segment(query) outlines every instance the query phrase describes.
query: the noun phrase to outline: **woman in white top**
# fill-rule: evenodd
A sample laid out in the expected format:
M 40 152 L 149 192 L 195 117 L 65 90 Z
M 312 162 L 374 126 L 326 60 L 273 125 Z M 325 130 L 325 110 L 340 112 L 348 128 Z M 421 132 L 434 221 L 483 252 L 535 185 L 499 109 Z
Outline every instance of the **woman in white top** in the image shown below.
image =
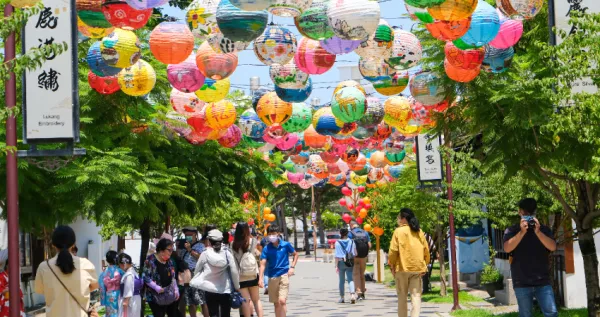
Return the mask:
M 232 250 L 236 263 L 240 277 L 240 292 L 246 300 L 242 306 L 242 312 L 244 317 L 251 317 L 252 302 L 258 317 L 263 317 L 263 311 L 262 304 L 260 300 L 258 282 L 259 282 L 258 273 L 258 266 L 255 252 L 257 252 L 257 241 L 251 235 L 248 223 L 244 222 L 237 222 L 234 238 L 232 245 Z
M 351 303 L 355 305 L 356 299 L 353 278 L 353 266 L 354 258 L 356 255 L 356 247 L 353 240 L 348 238 L 349 231 L 345 228 L 340 230 L 341 239 L 335 242 L 336 272 L 339 274 L 339 285 L 340 299 L 337 303 L 344 303 L 345 287 L 345 282 L 348 282 L 349 289 L 351 296 Z M 350 262 L 351 265 L 348 265 L 344 262 Z
M 141 315 L 142 299 L 140 293 L 143 286 L 143 281 L 133 267 L 132 262 L 132 258 L 128 255 L 124 253 L 119 255 L 118 262 L 121 269 L 125 272 L 121 280 L 120 285 L 119 312 L 119 317 L 137 317 Z

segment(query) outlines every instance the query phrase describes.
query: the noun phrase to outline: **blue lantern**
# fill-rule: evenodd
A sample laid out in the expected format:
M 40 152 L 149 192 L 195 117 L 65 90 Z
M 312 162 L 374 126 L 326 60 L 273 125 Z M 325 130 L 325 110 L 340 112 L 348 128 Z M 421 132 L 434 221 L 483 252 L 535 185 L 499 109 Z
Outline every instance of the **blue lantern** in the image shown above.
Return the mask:
M 477 7 L 472 16 L 470 27 L 466 34 L 459 38 L 465 43 L 472 46 L 479 47 L 483 46 L 492 41 L 497 35 L 500 29 L 500 18 L 496 9 L 483 0 L 479 0 Z
M 340 132 L 343 127 L 343 122 L 338 119 L 334 116 L 330 107 L 325 107 L 316 111 L 316 112 L 313 116 L 313 125 L 317 133 L 322 135 L 329 136 L 335 135 Z
M 310 77 L 305 87 L 301 89 L 287 89 L 279 87 L 275 84 L 275 91 L 277 95 L 281 100 L 292 103 L 298 103 L 303 102 L 308 99 L 308 98 L 312 92 L 312 81 Z
M 109 76 L 113 76 L 117 74 L 123 69 L 109 66 L 103 58 L 101 54 L 100 41 L 96 41 L 89 49 L 86 59 L 91 71 L 95 74 L 102 77 Z
M 484 60 L 482 64 L 482 69 L 487 72 L 496 73 L 501 73 L 507 70 L 510 66 L 514 55 L 514 50 L 512 46 L 507 49 L 497 49 L 487 45 L 486 47 L 486 51 Z
M 233 41 L 250 42 L 254 40 L 261 35 L 267 26 L 268 14 L 266 10 L 258 11 L 244 11 L 231 4 L 230 0 L 221 0 L 217 9 L 216 18 L 219 29 L 223 35 Z
M 256 139 L 261 138 L 264 134 L 267 127 L 260 119 L 254 109 L 249 109 L 244 111 L 240 117 L 238 125 L 244 135 Z

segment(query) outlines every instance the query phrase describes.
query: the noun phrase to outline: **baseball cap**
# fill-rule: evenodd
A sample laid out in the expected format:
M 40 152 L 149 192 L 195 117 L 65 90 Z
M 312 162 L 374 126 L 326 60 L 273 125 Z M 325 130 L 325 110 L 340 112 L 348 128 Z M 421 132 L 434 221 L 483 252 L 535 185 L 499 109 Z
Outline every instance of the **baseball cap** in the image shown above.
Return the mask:
M 208 239 L 210 240 L 217 241 L 221 241 L 223 240 L 223 236 L 222 232 L 216 229 L 212 229 L 214 230 L 209 231 L 208 235 Z

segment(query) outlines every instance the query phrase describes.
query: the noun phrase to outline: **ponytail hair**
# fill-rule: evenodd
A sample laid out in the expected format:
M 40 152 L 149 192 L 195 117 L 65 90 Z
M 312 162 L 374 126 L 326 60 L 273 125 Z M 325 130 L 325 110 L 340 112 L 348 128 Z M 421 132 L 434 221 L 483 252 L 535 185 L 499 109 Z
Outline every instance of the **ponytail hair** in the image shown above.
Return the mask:
M 399 219 L 406 219 L 407 223 L 411 230 L 415 232 L 419 232 L 420 230 L 420 225 L 418 220 L 411 209 L 407 208 L 402 208 L 399 215 L 398 216 Z
M 68 274 L 72 273 L 75 269 L 75 267 L 72 254 L 71 255 L 70 248 L 75 244 L 76 238 L 73 229 L 68 226 L 58 226 L 54 231 L 52 237 L 52 243 L 59 251 L 57 258 L 56 264 L 60 269 L 63 274 Z

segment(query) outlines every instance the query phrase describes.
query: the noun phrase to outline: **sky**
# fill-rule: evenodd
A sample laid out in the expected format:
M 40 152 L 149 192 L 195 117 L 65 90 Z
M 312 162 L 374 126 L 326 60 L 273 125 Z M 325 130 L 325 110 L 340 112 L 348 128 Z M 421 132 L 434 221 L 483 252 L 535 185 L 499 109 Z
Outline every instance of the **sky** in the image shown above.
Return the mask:
M 230 78 L 232 89 L 240 89 L 249 94 L 249 84 L 251 76 L 256 76 L 260 77 L 261 86 L 272 88 L 272 82 L 269 75 L 269 67 L 261 63 L 255 55 L 251 44 L 246 50 L 238 54 L 238 66 L 236 70 Z M 360 57 L 354 53 L 349 54 L 338 55 L 334 67 L 327 72 L 321 75 L 311 75 L 313 86 L 313 91 L 307 102 L 310 102 L 311 98 L 315 97 L 319 98 L 322 104 L 326 103 L 330 101 L 335 87 L 340 80 L 340 75 L 337 67 L 343 65 L 357 65 Z M 387 21 L 390 26 L 396 26 L 402 29 L 410 31 L 412 27 L 416 22 L 410 20 L 406 15 L 407 14 L 403 0 L 379 0 L 381 14 L 381 18 Z M 297 30 L 294 24 L 293 18 L 286 18 L 269 15 L 269 20 L 280 26 L 285 27 L 294 33 L 298 41 L 302 37 Z M 185 20 L 185 11 L 167 5 L 164 8 L 163 13 Z M 382 95 L 376 95 L 382 98 Z

